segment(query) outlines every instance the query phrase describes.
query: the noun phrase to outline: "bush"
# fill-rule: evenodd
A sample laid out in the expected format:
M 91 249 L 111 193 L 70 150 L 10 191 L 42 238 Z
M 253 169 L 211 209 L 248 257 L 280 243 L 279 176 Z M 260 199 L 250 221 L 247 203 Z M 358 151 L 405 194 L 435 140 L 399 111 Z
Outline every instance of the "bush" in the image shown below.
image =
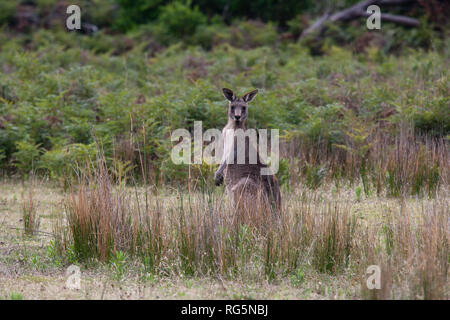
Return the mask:
M 94 163 L 96 155 L 96 148 L 95 144 L 86 145 L 82 144 L 69 144 L 69 145 L 51 150 L 46 151 L 41 158 L 40 167 L 44 169 L 49 173 L 51 178 L 61 182 L 65 189 L 70 184 L 80 171 L 91 167 L 92 163 Z
M 236 18 L 256 19 L 260 19 L 264 21 L 273 21 L 285 25 L 286 21 L 292 19 L 298 14 L 306 11 L 315 12 L 322 7 L 317 1 L 307 0 L 300 3 L 294 0 L 282 1 L 277 1 L 273 0 L 267 1 L 247 1 L 233 0 L 229 1 L 219 0 L 195 0 L 186 2 L 179 0 L 172 1 L 154 0 L 116 0 L 119 6 L 117 19 L 115 25 L 122 30 L 128 30 L 133 28 L 140 24 L 146 24 L 156 20 L 166 6 L 178 6 L 179 8 L 193 5 L 210 18 L 215 15 L 220 15 L 225 19 L 227 23 Z M 351 0 L 343 2 L 342 6 L 347 5 Z
M 359 179 L 363 175 L 365 192 L 373 179 L 378 193 L 395 182 L 408 184 L 406 189 L 421 194 L 417 189 L 432 189 L 436 178 L 443 182 L 446 176 L 445 162 L 447 154 L 426 160 L 426 164 L 438 171 L 407 174 L 395 171 L 402 164 L 394 158 L 386 169 L 387 161 L 377 163 L 389 153 L 388 146 L 395 150 L 394 139 L 399 135 L 395 128 L 407 122 L 414 123 L 416 131 L 439 136 L 448 134 L 448 71 L 445 54 L 435 51 L 409 50 L 400 57 L 384 54 L 376 46 L 360 53 L 330 44 L 323 48 L 324 56 L 312 57 L 300 43 L 278 43 L 275 25 L 252 21 L 236 21 L 229 27 L 213 17 L 214 24 L 207 25 L 200 18 L 193 34 L 186 36 L 185 41 L 157 51 L 152 48 L 154 24 L 143 27 L 135 33 L 124 36 L 103 32 L 91 37 L 41 30 L 30 35 L 7 38 L 0 52 L 0 66 L 6 71 L 0 74 L 0 149 L 2 153 L 2 167 L 12 172 L 16 169 L 29 170 L 30 158 L 23 163 L 16 162 L 13 156 L 18 150 L 18 142 L 26 141 L 46 150 L 43 157 L 31 156 L 35 162 L 55 179 L 67 179 L 77 164 L 86 161 L 75 156 L 78 151 L 95 157 L 93 129 L 109 163 L 115 161 L 129 169 L 127 174 L 156 183 L 163 181 L 175 187 L 186 182 L 187 167 L 170 165 L 170 132 L 178 128 L 193 130 L 193 121 L 203 121 L 203 129 L 222 128 L 227 121 L 226 102 L 219 89 L 225 86 L 233 88 L 240 95 L 257 87 L 261 91 L 250 106 L 247 127 L 252 128 L 282 128 L 281 135 L 297 137 L 283 156 L 290 159 L 289 166 L 280 167 L 281 182 L 303 180 L 313 189 L 329 178 Z M 113 42 L 132 38 L 133 45 L 125 52 Z M 361 149 L 348 132 L 365 137 L 367 148 Z M 172 4 L 172 8 L 188 8 L 188 16 L 196 10 L 184 5 Z M 377 142 L 371 130 L 379 129 L 381 142 Z M 191 168 L 191 174 L 201 175 L 203 168 Z M 19 152 L 33 151 L 22 144 Z M 413 176 L 417 176 L 416 188 L 411 186 Z M 176 36 L 170 36 L 168 41 L 177 41 Z M 406 165 L 404 170 L 411 171 L 412 165 Z M 385 178 L 388 171 L 394 180 Z M 167 28 L 159 21 L 156 26 Z M 20 50 L 25 43 L 28 50 Z M 360 124 L 363 131 L 358 134 Z
M 206 24 L 207 20 L 205 16 L 198 10 L 198 7 L 191 8 L 191 4 L 189 1 L 185 4 L 178 2 L 174 2 L 168 4 L 160 9 L 160 14 L 157 20 L 160 40 L 167 43 L 173 38 L 179 39 L 183 39 L 194 34 L 197 28 L 202 25 Z
M 10 23 L 14 15 L 16 8 L 19 4 L 22 1 L 14 0 L 10 0 L 8 1 L 4 1 L 0 2 L 0 26 Z
M 414 116 L 414 122 L 415 126 L 420 132 L 432 135 L 437 136 L 445 135 L 450 133 L 450 115 L 449 110 L 450 100 L 449 98 L 439 97 L 426 102 L 430 106 L 425 108 L 419 108 L 415 111 Z
M 215 23 L 217 24 L 202 25 L 198 26 L 195 33 L 192 37 L 189 42 L 195 45 L 199 45 L 204 48 L 209 50 L 216 46 L 220 44 L 227 43 L 231 43 L 231 35 L 228 28 L 222 23 Z
M 17 150 L 14 154 L 16 161 L 16 166 L 23 175 L 27 174 L 37 168 L 39 164 L 39 158 L 41 153 L 41 149 L 39 144 L 35 144 L 35 143 L 23 140 L 16 143 Z
M 134 28 L 139 24 L 144 24 L 154 20 L 158 17 L 159 13 L 159 8 L 164 2 L 164 0 L 116 0 L 119 5 L 118 13 L 118 17 L 113 25 L 117 28 L 125 31 Z

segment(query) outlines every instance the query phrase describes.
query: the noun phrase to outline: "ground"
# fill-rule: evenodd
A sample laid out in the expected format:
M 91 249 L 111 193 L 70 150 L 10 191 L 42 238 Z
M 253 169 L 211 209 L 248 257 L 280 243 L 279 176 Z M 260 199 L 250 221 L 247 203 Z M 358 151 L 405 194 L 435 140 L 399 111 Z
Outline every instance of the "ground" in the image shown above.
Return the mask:
M 57 259 L 52 251 L 52 234 L 56 219 L 64 210 L 64 191 L 44 181 L 34 185 L 33 196 L 38 203 L 38 211 L 40 219 L 39 233 L 31 237 L 23 234 L 22 207 L 29 191 L 29 183 L 8 180 L 0 183 L 0 299 L 7 299 L 348 299 L 361 298 L 361 283 L 359 276 L 350 272 L 334 275 L 323 273 L 308 269 L 300 274 L 288 275 L 269 281 L 263 278 L 259 279 L 252 278 L 231 280 L 205 276 L 198 277 L 166 276 L 157 276 L 143 272 L 137 261 L 130 261 L 122 275 L 118 279 L 116 270 L 106 263 L 95 262 L 81 266 L 81 281 L 79 289 L 71 289 L 66 286 L 67 278 L 66 271 L 68 266 Z M 367 221 L 375 221 L 387 211 L 398 207 L 399 201 L 395 199 L 378 197 L 370 197 L 357 200 L 353 199 L 351 210 L 360 215 Z M 435 200 L 410 198 L 408 202 L 418 208 L 425 206 Z M 346 196 L 355 198 L 349 190 Z M 325 192 L 331 196 L 332 192 Z M 446 289 L 448 293 L 448 282 Z

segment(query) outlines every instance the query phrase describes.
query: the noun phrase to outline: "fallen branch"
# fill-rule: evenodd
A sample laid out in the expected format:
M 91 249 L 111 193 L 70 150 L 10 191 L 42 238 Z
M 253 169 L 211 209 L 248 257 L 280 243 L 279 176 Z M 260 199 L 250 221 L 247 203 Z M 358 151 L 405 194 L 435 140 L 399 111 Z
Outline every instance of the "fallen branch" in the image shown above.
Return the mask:
M 404 16 L 388 14 L 383 14 L 382 12 L 380 17 L 382 21 L 386 21 L 395 23 L 406 26 L 413 27 L 418 27 L 420 24 L 419 20 L 412 18 Z M 370 16 L 370 14 L 366 13 L 365 15 L 366 17 Z
M 315 30 L 317 29 L 321 29 L 324 22 L 328 20 L 330 14 L 326 13 L 324 15 L 317 20 L 309 27 L 303 31 L 300 37 L 301 38 L 311 33 Z
M 303 31 L 299 38 L 300 39 L 313 32 L 316 31 L 320 32 L 324 30 L 325 26 L 325 22 L 350 21 L 362 17 L 367 17 L 371 15 L 366 12 L 368 6 L 373 5 L 403 5 L 411 2 L 415 2 L 415 0 L 365 0 L 343 10 L 330 15 L 328 12 L 323 15 L 309 27 Z M 419 20 L 404 16 L 388 14 L 389 13 L 381 13 L 380 18 L 383 21 L 387 21 L 411 27 L 416 27 L 420 24 Z

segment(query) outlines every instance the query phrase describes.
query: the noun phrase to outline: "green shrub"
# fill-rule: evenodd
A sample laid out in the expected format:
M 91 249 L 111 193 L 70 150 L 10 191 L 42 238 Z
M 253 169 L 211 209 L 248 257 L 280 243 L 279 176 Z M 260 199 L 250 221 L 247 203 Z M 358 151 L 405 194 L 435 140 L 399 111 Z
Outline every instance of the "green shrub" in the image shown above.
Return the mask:
M 359 186 L 357 186 L 355 190 L 355 191 L 357 202 L 360 202 L 361 200 L 362 188 Z
M 154 20 L 159 16 L 160 8 L 165 1 L 161 0 L 117 0 L 119 7 L 117 15 L 118 16 L 114 24 L 115 27 L 122 30 L 127 30 L 131 29 L 135 27 L 139 24 L 144 24 Z
M 0 4 L 0 26 L 10 23 L 15 13 L 16 8 L 20 3 L 22 1 L 16 0 L 12 0 L 8 1 L 2 1 Z
M 449 75 L 445 53 L 438 51 L 404 50 L 400 56 L 386 54 L 380 47 L 370 43 L 366 50 L 358 53 L 347 46 L 337 46 L 333 41 L 321 46 L 324 56 L 312 57 L 301 43 L 279 43 L 275 24 L 236 20 L 229 26 L 216 17 L 207 22 L 192 5 L 170 3 L 161 19 L 128 34 L 114 34 L 106 29 L 93 36 L 42 29 L 29 35 L 1 32 L 0 67 L 5 71 L 0 74 L 0 133 L 1 167 L 11 172 L 39 167 L 55 179 L 63 179 L 85 160 L 73 160 L 74 149 L 90 149 L 86 153 L 95 157 L 93 129 L 109 163 L 119 163 L 118 178 L 126 165 L 128 177 L 141 178 L 144 164 L 146 177 L 155 183 L 162 181 L 176 185 L 185 184 L 189 167 L 170 164 L 170 132 L 177 128 L 192 130 L 194 121 L 203 121 L 203 129 L 222 128 L 227 122 L 226 103 L 220 91 L 223 86 L 234 88 L 240 95 L 255 88 L 260 92 L 250 106 L 247 127 L 252 128 L 280 128 L 285 136 L 295 136 L 303 154 L 288 154 L 289 159 L 300 159 L 289 168 L 280 167 L 280 183 L 285 185 L 289 175 L 300 176 L 313 188 L 317 188 L 323 178 L 362 180 L 365 194 L 369 197 L 372 178 L 378 193 L 385 187 L 394 189 L 404 182 L 410 192 L 419 193 L 433 189 L 434 180 L 445 179 L 447 170 L 436 156 L 425 159 L 425 165 L 437 169 L 422 174 L 409 172 L 414 165 L 398 171 L 401 161 L 391 160 L 389 167 L 373 158 L 364 160 L 375 150 L 373 130 L 377 130 L 389 146 L 395 149 L 394 139 L 399 136 L 395 128 L 403 126 L 404 121 L 413 123 L 417 135 L 447 136 L 449 131 L 448 108 Z M 170 33 L 167 21 L 172 14 L 186 16 L 192 28 L 181 43 L 174 44 L 180 37 Z M 156 38 L 157 31 L 161 31 L 170 46 L 163 48 Z M 190 167 L 196 179 L 210 169 Z M 34 149 L 28 145 L 19 145 L 23 140 L 34 145 Z M 173 31 L 181 27 L 175 23 Z M 32 155 L 24 158 L 20 153 Z M 304 162 L 311 166 L 305 169 Z
M 290 168 L 288 159 L 283 159 L 282 157 L 279 162 L 279 169 L 277 175 L 278 181 L 280 186 L 285 186 L 289 187 L 290 185 L 290 180 L 289 182 L 290 176 Z
M 199 26 L 206 24 L 207 19 L 199 10 L 196 6 L 192 7 L 190 0 L 186 4 L 179 2 L 173 2 L 166 5 L 160 9 L 160 14 L 157 20 L 160 29 L 160 38 L 163 42 L 167 42 L 174 38 L 182 39 L 193 35 Z
M 23 300 L 23 295 L 20 293 L 15 292 L 11 292 L 10 295 L 10 299 L 13 300 Z
M 440 136 L 448 134 L 450 131 L 450 114 L 449 112 L 450 98 L 446 97 L 437 97 L 425 102 L 429 106 L 421 107 L 417 108 L 414 113 L 414 123 L 416 128 L 423 133 L 435 136 Z
M 94 162 L 95 162 L 97 150 L 95 144 L 86 145 L 77 143 L 75 144 L 71 144 L 51 150 L 46 151 L 41 158 L 40 167 L 44 169 L 49 173 L 50 177 L 62 183 L 64 187 L 67 187 L 76 177 L 80 171 L 91 167 Z
M 299 287 L 303 284 L 305 276 L 304 271 L 303 273 L 302 269 L 297 269 L 295 273 L 292 275 L 291 275 L 290 279 L 291 285 L 296 286 L 294 287 Z
M 231 39 L 232 35 L 229 31 L 229 28 L 222 23 L 215 23 L 217 24 L 200 25 L 196 28 L 196 32 L 188 42 L 195 45 L 199 45 L 204 48 L 209 50 L 216 46 L 220 44 L 227 43 L 231 43 Z
M 306 184 L 310 189 L 314 190 L 321 186 L 326 175 L 327 170 L 325 166 L 312 166 L 307 164 L 304 169 L 304 173 L 306 180 L 305 179 Z
M 128 258 L 126 253 L 121 251 L 117 251 L 114 253 L 116 254 L 111 257 L 110 262 L 110 266 L 113 272 L 114 272 L 114 276 L 116 280 L 121 280 L 124 275 L 126 271 L 127 264 L 127 260 Z
M 16 143 L 17 150 L 14 154 L 16 161 L 16 166 L 23 175 L 27 174 L 32 171 L 38 168 L 39 164 L 39 160 L 41 152 L 42 151 L 39 144 L 35 144 L 35 143 L 23 140 Z

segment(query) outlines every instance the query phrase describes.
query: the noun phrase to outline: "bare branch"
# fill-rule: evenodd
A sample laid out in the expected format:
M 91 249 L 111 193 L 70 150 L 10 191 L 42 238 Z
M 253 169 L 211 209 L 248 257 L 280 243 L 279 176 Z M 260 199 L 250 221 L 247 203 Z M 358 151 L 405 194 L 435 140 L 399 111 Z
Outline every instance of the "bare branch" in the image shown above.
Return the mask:
M 412 2 L 417 2 L 414 0 L 364 0 L 348 8 L 331 15 L 327 12 L 306 29 L 302 33 L 299 39 L 303 38 L 307 35 L 315 31 L 322 31 L 325 26 L 324 25 L 326 21 L 336 22 L 339 21 L 347 21 L 362 17 L 367 17 L 371 15 L 366 12 L 366 8 L 371 5 L 401 5 Z M 416 28 L 420 24 L 419 20 L 409 17 L 382 13 L 380 17 L 382 20 Z
M 420 25 L 420 21 L 417 19 L 404 16 L 388 14 L 387 13 L 385 14 L 381 13 L 381 17 L 380 17 L 382 21 L 387 21 L 410 27 L 417 27 Z M 369 16 L 368 13 L 367 16 Z
M 398 5 L 402 5 L 408 3 L 417 2 L 417 0 L 382 0 L 380 3 L 380 5 L 391 5 L 393 6 Z
M 371 5 L 376 4 L 380 4 L 378 3 L 382 0 L 365 0 L 350 7 L 334 14 L 330 17 L 330 21 L 334 22 L 343 20 L 341 21 L 350 20 L 359 17 L 364 13 L 366 8 Z
M 328 20 L 330 14 L 326 13 L 313 23 L 313 24 L 303 31 L 300 37 L 302 38 L 303 37 L 317 29 L 319 29 L 321 28 L 323 23 Z

